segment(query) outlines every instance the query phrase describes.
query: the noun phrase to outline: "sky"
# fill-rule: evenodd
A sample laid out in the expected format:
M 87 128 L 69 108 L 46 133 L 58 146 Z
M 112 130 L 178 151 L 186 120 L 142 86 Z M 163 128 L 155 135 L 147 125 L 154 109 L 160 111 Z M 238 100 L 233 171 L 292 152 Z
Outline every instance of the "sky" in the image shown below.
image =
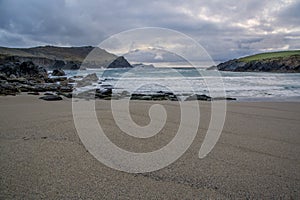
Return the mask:
M 44 45 L 69 46 L 82 46 L 89 45 L 96 46 L 111 36 L 127 30 L 146 27 L 159 27 L 180 32 L 197 41 L 209 54 L 216 61 L 222 61 L 256 53 L 274 51 L 300 49 L 300 0 L 219 0 L 212 0 L 208 1 L 200 0 L 161 0 L 157 1 L 131 0 L 53 0 L 0 0 L 0 46 L 13 47 L 28 47 Z

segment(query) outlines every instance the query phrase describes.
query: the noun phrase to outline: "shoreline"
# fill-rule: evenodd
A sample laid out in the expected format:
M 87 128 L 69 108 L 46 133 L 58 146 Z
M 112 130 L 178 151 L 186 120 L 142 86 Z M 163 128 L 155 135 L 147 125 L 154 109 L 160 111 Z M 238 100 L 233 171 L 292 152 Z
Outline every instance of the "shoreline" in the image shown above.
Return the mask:
M 299 103 L 300 101 L 300 96 L 295 96 L 293 97 L 228 97 L 234 99 L 230 100 L 225 100 L 228 102 L 250 102 L 248 103 L 254 102 L 258 102 L 256 103 L 263 102 L 290 102 Z M 13 95 L 0 95 L 0 97 L 10 97 L 27 96 L 31 96 L 42 97 L 48 94 L 56 95 L 60 96 L 64 99 L 70 99 L 72 102 L 72 97 L 67 97 L 62 95 L 58 93 L 49 91 L 50 92 L 39 92 L 35 94 L 31 92 L 23 92 Z M 122 97 L 124 98 L 116 99 L 103 99 L 95 98 L 95 100 L 107 100 L 105 101 L 114 100 L 119 100 L 127 98 L 127 99 L 130 97 Z M 136 93 L 134 94 L 143 96 L 152 95 L 157 93 L 148 93 L 150 94 L 142 93 Z M 159 100 L 150 100 L 136 99 L 139 101 L 161 101 Z M 204 102 L 209 102 L 211 101 L 203 100 L 199 100 L 197 101 Z M 224 100 L 221 98 L 215 98 L 217 99 L 213 101 L 219 101 L 219 99 Z M 113 93 L 112 97 L 114 94 L 119 95 L 121 94 L 115 93 Z M 131 99 L 131 101 L 136 101 L 135 99 Z M 169 100 L 162 100 L 168 102 L 168 101 L 172 102 Z M 183 102 L 186 100 L 181 100 L 179 101 Z

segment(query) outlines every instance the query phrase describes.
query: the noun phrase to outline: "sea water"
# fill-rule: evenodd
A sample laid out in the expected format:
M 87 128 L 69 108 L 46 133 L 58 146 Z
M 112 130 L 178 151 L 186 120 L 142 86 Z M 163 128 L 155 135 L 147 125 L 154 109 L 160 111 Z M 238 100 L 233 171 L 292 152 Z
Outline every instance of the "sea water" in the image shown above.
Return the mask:
M 209 95 L 212 90 L 224 90 L 227 97 L 233 97 L 239 100 L 250 100 L 265 99 L 274 100 L 278 99 L 283 100 L 287 100 L 300 101 L 300 73 L 275 73 L 253 72 L 220 72 L 194 68 L 140 68 L 138 69 L 103 69 L 71 70 L 66 70 L 67 76 L 70 77 L 77 75 L 78 76 L 84 76 L 92 73 L 96 73 L 100 80 L 99 84 L 95 84 L 91 87 L 97 88 L 102 84 L 109 84 L 115 87 L 113 91 L 117 93 L 119 92 L 126 91 L 144 93 L 154 93 L 158 91 L 170 91 L 178 95 L 185 94 L 204 94 Z M 207 81 L 211 79 L 212 81 Z

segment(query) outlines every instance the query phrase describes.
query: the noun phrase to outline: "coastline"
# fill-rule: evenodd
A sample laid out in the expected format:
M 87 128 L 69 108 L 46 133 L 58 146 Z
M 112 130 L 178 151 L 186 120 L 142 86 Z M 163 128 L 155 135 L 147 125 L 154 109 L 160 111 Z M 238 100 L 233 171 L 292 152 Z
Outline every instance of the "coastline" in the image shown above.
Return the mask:
M 298 199 L 300 195 L 299 133 L 300 127 L 300 102 L 249 102 L 231 101 L 227 103 L 227 115 L 224 128 L 219 141 L 211 153 L 205 158 L 200 160 L 197 155 L 207 128 L 209 120 L 210 102 L 199 101 L 201 114 L 201 121 L 198 133 L 192 145 L 184 155 L 174 163 L 167 167 L 155 172 L 138 174 L 130 174 L 114 170 L 105 166 L 88 153 L 77 135 L 72 116 L 72 100 L 64 97 L 62 101 L 49 102 L 38 99 L 39 96 L 23 95 L 0 97 L 1 156 L 0 178 L 1 176 L 0 196 L 5 199 L 62 198 L 158 198 L 270 198 Z M 99 113 L 99 118 L 107 132 L 109 138 L 119 146 L 128 150 L 147 151 L 159 148 L 171 139 L 177 129 L 178 102 L 168 101 L 131 101 L 131 110 L 133 119 L 144 125 L 149 122 L 148 112 L 144 109 L 155 103 L 159 103 L 165 106 L 171 117 L 165 132 L 146 141 L 139 139 L 130 143 L 131 139 L 117 129 L 109 112 L 110 101 L 102 100 L 96 100 L 96 109 Z

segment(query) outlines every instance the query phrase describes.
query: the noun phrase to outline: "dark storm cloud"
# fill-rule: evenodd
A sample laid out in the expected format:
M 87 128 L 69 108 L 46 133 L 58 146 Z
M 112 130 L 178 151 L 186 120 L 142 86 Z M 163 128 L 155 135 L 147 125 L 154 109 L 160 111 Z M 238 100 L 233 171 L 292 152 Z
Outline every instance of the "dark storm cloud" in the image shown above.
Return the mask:
M 178 0 L 156 1 L 126 0 L 119 1 L 97 0 L 84 1 L 74 0 L 53 0 L 49 1 L 29 0 L 25 1 L 19 0 L 0 0 L 0 45 L 22 47 L 48 44 L 65 46 L 92 45 L 97 45 L 103 40 L 114 34 L 128 29 L 153 26 L 173 29 L 181 32 L 195 39 L 212 55 L 215 60 L 223 60 L 258 52 L 263 51 L 300 48 L 299 12 L 300 8 L 300 2 L 288 0 L 260 0 L 238 1 L 233 0 L 223 1 L 212 0 L 208 1 L 188 1 Z

